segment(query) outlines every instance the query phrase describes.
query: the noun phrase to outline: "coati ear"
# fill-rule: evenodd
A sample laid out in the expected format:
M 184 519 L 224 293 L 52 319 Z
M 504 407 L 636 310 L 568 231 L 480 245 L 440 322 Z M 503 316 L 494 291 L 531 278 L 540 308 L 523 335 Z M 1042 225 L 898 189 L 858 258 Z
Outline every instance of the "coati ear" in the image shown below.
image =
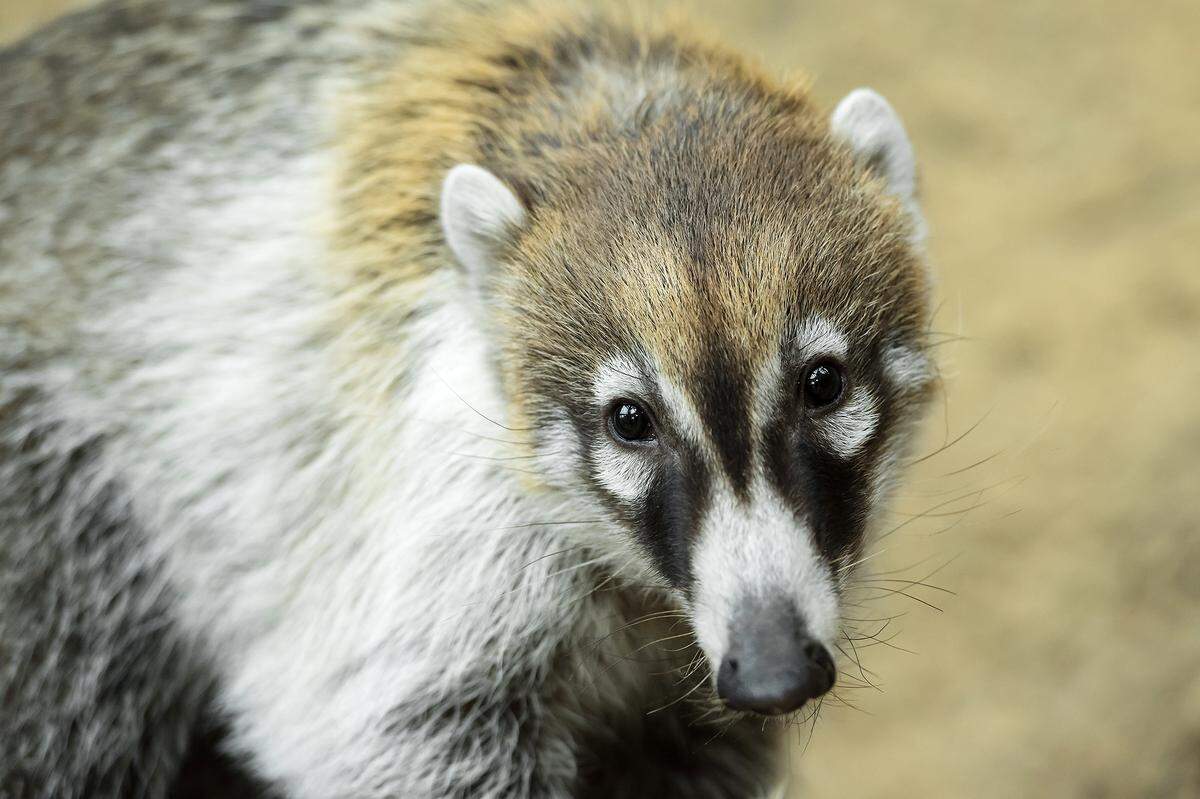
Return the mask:
M 492 261 L 496 246 L 508 232 L 522 225 L 525 219 L 525 209 L 510 189 L 492 173 L 476 165 L 460 164 L 451 169 L 443 182 L 440 206 L 441 223 L 445 238 L 452 252 L 474 281 L 478 281 L 485 275 Z
M 835 108 L 830 123 L 833 135 L 848 145 L 862 163 L 885 180 L 890 191 L 911 213 L 916 239 L 924 239 L 924 223 L 917 199 L 917 180 L 915 158 L 912 146 L 900 118 L 886 100 L 871 88 L 859 88 L 848 94 Z

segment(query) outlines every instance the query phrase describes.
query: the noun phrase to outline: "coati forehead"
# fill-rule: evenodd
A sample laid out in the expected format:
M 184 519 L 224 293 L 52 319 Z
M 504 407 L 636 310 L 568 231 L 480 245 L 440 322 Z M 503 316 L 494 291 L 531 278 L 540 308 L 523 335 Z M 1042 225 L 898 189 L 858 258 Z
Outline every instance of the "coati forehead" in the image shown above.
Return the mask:
M 696 112 L 663 120 L 616 153 L 576 162 L 570 183 L 560 183 L 560 194 L 533 210 L 530 229 L 516 244 L 509 298 L 515 324 L 529 349 L 587 375 L 614 352 L 645 352 L 682 387 L 720 378 L 736 385 L 798 335 L 810 318 L 822 317 L 855 342 L 850 356 L 863 356 L 888 341 L 917 342 L 927 312 L 924 268 L 910 248 L 911 230 L 899 204 L 882 195 L 876 182 L 809 119 L 765 120 L 760 116 L 739 117 L 719 108 L 708 119 Z

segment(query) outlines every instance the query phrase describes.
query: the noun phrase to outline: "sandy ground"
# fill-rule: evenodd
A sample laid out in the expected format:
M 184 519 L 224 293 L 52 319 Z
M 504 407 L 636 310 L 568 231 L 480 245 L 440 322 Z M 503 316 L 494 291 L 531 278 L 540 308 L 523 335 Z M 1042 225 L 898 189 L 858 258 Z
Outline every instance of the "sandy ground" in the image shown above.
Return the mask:
M 697 16 L 774 68 L 806 71 L 825 104 L 861 83 L 881 89 L 904 115 L 919 152 L 942 304 L 937 321 L 946 397 L 930 420 L 922 461 L 904 490 L 875 568 L 902 579 L 927 579 L 938 588 L 894 582 L 873 584 L 880 598 L 855 611 L 860 619 L 902 614 L 880 635 L 889 645 L 857 646 L 865 670 L 846 669 L 879 688 L 844 686 L 840 695 L 863 712 L 826 702 L 815 730 L 796 730 L 794 794 L 809 797 L 1200 797 L 1200 197 L 1200 4 L 1193 2 L 990 2 L 986 0 L 846 4 L 828 0 L 754 0 L 739 3 L 693 0 Z M 14 37 L 66 5 L 60 0 L 0 0 L 0 37 Z

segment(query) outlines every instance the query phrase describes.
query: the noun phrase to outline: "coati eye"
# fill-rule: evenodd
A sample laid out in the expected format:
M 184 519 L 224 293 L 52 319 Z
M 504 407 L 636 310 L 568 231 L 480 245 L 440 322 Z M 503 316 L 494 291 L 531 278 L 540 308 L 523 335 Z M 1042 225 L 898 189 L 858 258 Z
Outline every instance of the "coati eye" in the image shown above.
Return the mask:
M 802 380 L 802 391 L 805 404 L 809 409 L 820 409 L 831 405 L 837 401 L 843 393 L 844 381 L 841 369 L 832 362 L 825 361 L 813 365 L 807 369 Z
M 628 442 L 641 442 L 650 440 L 654 438 L 654 430 L 649 413 L 636 403 L 626 400 L 619 400 L 613 406 L 609 416 L 609 422 L 612 432 L 618 439 Z

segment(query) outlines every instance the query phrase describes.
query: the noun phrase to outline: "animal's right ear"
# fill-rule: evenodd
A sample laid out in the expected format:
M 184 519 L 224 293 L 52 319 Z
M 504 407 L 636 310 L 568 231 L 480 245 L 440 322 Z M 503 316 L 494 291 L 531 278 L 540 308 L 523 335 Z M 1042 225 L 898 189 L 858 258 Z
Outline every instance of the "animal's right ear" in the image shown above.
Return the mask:
M 525 220 L 525 209 L 514 193 L 499 179 L 489 171 L 475 165 L 461 164 L 451 169 L 443 182 L 440 206 L 441 223 L 445 239 L 454 255 L 467 272 L 473 282 L 479 283 L 488 272 L 497 246 L 508 233 L 522 225 Z

